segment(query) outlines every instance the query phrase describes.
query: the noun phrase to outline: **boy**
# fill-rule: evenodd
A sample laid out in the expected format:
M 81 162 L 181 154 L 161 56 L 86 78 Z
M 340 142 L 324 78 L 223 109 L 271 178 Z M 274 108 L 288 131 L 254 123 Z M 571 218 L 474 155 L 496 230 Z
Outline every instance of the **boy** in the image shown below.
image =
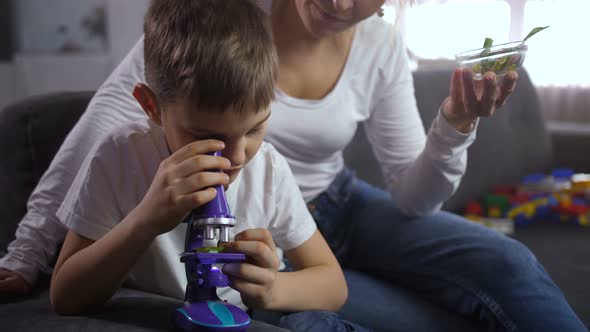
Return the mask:
M 185 225 L 180 223 L 189 212 L 214 198 L 216 185 L 226 185 L 228 203 L 238 223 L 233 229 L 234 241 L 226 245 L 230 250 L 246 253 L 247 263 L 224 265 L 224 272 L 229 275 L 244 304 L 250 307 L 276 311 L 338 310 L 346 300 L 347 290 L 342 271 L 307 210 L 287 163 L 270 145 L 262 143 L 276 79 L 277 61 L 266 16 L 253 2 L 244 0 L 193 0 L 189 1 L 157 0 L 151 4 L 145 20 L 145 69 L 147 85 L 138 83 L 133 93 L 149 118 L 122 127 L 110 133 L 91 150 L 56 215 L 69 230 L 54 270 L 51 283 L 51 302 L 56 312 L 63 314 L 79 313 L 100 305 L 109 299 L 123 281 L 143 290 L 183 299 L 186 280 L 184 269 L 177 256 L 184 248 Z M 275 252 L 275 243 L 283 250 L 296 272 L 278 273 L 279 259 Z M 236 304 L 236 299 L 226 292 L 222 297 Z M 206 154 L 222 149 L 222 158 Z M 221 168 L 222 173 L 206 171 Z

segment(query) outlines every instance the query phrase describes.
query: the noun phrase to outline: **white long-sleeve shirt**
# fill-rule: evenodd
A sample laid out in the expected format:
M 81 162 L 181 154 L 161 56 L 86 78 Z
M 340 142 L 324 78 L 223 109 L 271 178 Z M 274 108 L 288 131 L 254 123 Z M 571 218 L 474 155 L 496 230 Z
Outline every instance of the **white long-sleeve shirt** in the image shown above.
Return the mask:
M 351 140 L 359 123 L 364 125 L 374 152 L 381 167 L 390 192 L 398 207 L 410 215 L 425 215 L 437 212 L 444 201 L 455 191 L 466 168 L 467 148 L 475 140 L 475 130 L 469 134 L 462 134 L 451 127 L 439 112 L 426 136 L 416 105 L 412 77 L 408 64 L 404 43 L 392 27 L 374 15 L 358 25 L 344 71 L 333 90 L 321 100 L 303 100 L 289 97 L 279 89 L 274 102 L 266 139 L 287 159 L 305 200 L 309 201 L 325 190 L 344 166 L 342 151 Z M 66 235 L 55 214 L 86 155 L 96 141 L 109 130 L 126 121 L 135 121 L 144 117 L 131 94 L 134 84 L 144 81 L 143 40 L 142 38 L 103 85 L 74 129 L 69 135 L 31 197 L 28 212 L 19 226 L 16 240 L 10 244 L 8 253 L 0 262 L 0 266 L 21 273 L 30 282 L 34 281 L 38 270 L 49 272 L 48 263 L 55 254 L 56 246 Z

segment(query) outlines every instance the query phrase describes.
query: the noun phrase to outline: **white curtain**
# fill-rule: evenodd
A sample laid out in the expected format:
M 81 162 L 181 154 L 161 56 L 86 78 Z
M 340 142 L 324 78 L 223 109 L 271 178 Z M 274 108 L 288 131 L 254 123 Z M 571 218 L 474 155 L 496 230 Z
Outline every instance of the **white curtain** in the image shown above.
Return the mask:
M 528 41 L 529 49 L 525 62 L 525 67 L 537 87 L 545 116 L 549 121 L 570 122 L 586 124 L 590 131 L 590 65 L 587 60 L 590 53 L 590 44 L 586 41 L 590 32 L 590 20 L 586 17 L 590 11 L 590 0 L 415 0 L 413 5 L 404 15 L 402 28 L 411 54 L 422 60 L 453 61 L 455 53 L 482 47 L 484 39 L 488 37 L 493 38 L 495 44 L 522 39 L 533 28 L 539 26 L 551 26 Z M 396 15 L 390 14 L 384 18 L 392 20 Z
M 537 86 L 538 94 L 545 117 L 548 121 L 563 122 L 579 124 L 585 124 L 590 126 L 590 88 L 586 86 L 573 85 L 571 86 Z

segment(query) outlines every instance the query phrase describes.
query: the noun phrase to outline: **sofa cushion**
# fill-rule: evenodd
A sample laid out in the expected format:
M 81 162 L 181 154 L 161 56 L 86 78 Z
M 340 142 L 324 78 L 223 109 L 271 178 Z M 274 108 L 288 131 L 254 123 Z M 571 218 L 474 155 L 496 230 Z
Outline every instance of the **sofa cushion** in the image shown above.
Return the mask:
M 101 332 L 106 331 L 137 332 L 160 331 L 169 331 L 173 330 L 172 314 L 176 308 L 182 305 L 182 301 L 125 288 L 118 291 L 102 310 L 95 313 L 81 316 L 59 316 L 52 311 L 47 286 L 38 287 L 36 291 L 25 299 L 21 299 L 1 304 L 0 317 L 0 326 L 3 331 L 29 331 L 33 332 L 68 331 Z M 286 330 L 258 321 L 252 320 L 249 331 L 258 332 L 285 332 Z
M 0 151 L 4 151 L 0 160 L 0 202 L 0 215 L 2 219 L 0 223 L 0 255 L 4 254 L 7 244 L 12 240 L 17 225 L 26 211 L 26 202 L 37 181 L 34 175 L 31 151 L 32 147 L 29 134 L 30 128 L 30 115 L 22 112 L 15 105 L 0 112 Z
M 3 156 L 0 160 L 0 202 L 0 215 L 2 219 L 0 223 L 0 257 L 4 254 L 8 243 L 14 238 L 14 234 L 18 224 L 26 212 L 26 203 L 32 191 L 52 160 L 54 155 L 70 130 L 80 117 L 94 92 L 77 92 L 46 95 L 29 98 L 21 102 L 9 106 L 0 112 L 0 150 Z

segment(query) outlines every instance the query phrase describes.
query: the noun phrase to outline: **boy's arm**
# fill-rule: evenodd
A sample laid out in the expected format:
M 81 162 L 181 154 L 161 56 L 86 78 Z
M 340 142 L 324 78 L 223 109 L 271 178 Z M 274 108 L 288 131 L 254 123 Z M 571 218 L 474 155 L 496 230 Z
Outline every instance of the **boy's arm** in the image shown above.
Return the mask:
M 336 312 L 344 303 L 347 297 L 347 287 L 340 266 L 320 233 L 316 230 L 307 241 L 295 248 L 285 251 L 285 254 L 296 271 L 292 272 L 277 272 L 279 263 L 274 242 L 270 233 L 267 229 L 248 229 L 236 235 L 233 242 L 220 244 L 231 251 L 240 252 L 246 254 L 248 258 L 246 262 L 225 264 L 222 271 L 231 277 L 232 287 L 239 292 L 244 303 L 250 307 L 276 311 L 331 310 Z
M 247 306 L 270 310 L 285 311 L 322 310 L 337 310 L 344 304 L 348 292 L 343 274 L 338 262 L 323 237 L 318 231 L 314 221 L 308 210 L 285 158 L 269 145 L 261 153 L 267 153 L 272 162 L 273 189 L 264 192 L 274 204 L 269 210 L 269 222 L 266 229 L 248 229 L 236 235 L 233 242 L 225 244 L 230 250 L 245 253 L 249 259 L 244 263 L 225 264 L 223 271 L 232 277 L 232 287 L 240 292 L 243 301 Z M 284 250 L 286 256 L 296 271 L 283 273 L 277 272 L 279 264 L 275 249 L 275 243 Z
M 122 182 L 126 174 L 117 167 L 111 169 L 110 165 L 126 165 L 130 167 L 135 161 L 124 157 L 131 154 L 125 145 L 115 146 L 108 137 L 105 144 L 98 145 L 85 162 L 57 213 L 62 222 L 70 229 L 61 251 L 52 277 L 50 295 L 54 310 L 61 314 L 72 314 L 82 312 L 102 304 L 111 297 L 135 263 L 156 237 L 175 228 L 191 210 L 213 199 L 217 192 L 212 186 L 227 185 L 228 177 L 222 173 L 204 172 L 208 169 L 227 169 L 230 163 L 224 158 L 206 155 L 206 153 L 223 149 L 223 142 L 211 140 L 193 142 L 180 149 L 161 163 L 146 193 L 137 193 L 126 198 L 136 200 L 138 204 L 128 212 L 124 210 L 119 211 L 120 202 L 126 188 L 112 188 L 111 185 Z M 133 183 L 127 185 L 133 187 Z
M 133 210 L 126 218 L 103 237 L 96 242 L 72 231 L 68 232 L 53 273 L 50 292 L 51 302 L 55 311 L 60 314 L 73 314 L 90 309 L 107 301 L 122 283 L 129 270 L 157 235 L 138 223 L 141 219 L 137 210 Z
M 284 252 L 296 272 L 279 272 L 273 290 L 271 310 L 291 311 L 314 310 L 325 310 L 338 311 L 344 304 L 348 295 L 348 291 L 343 273 L 338 262 L 320 232 L 316 230 L 312 237 L 301 245 L 293 249 Z

